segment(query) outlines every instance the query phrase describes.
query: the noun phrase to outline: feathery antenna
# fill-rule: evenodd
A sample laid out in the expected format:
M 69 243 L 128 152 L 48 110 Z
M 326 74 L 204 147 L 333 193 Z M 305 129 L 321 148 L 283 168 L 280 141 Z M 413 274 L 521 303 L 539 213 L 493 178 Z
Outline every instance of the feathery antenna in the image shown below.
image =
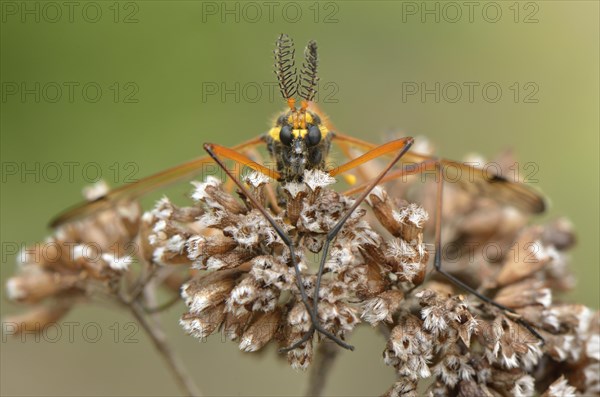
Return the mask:
M 316 90 L 316 85 L 319 79 L 317 75 L 317 67 L 318 63 L 317 50 L 317 44 L 314 40 L 310 40 L 305 50 L 305 60 L 302 67 L 300 80 L 298 86 L 298 90 L 299 96 L 308 102 L 313 100 L 317 91 Z
M 289 101 L 296 93 L 296 88 L 298 79 L 295 66 L 295 62 L 294 58 L 295 52 L 293 40 L 288 36 L 284 34 L 281 34 L 276 42 L 276 49 L 274 50 L 275 58 L 275 73 L 277 76 L 281 93 L 284 99 Z

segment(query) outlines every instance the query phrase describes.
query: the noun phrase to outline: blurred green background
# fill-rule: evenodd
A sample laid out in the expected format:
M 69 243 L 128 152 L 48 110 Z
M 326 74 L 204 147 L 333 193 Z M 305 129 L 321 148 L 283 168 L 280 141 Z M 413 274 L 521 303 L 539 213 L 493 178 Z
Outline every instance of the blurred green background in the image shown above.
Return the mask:
M 565 298 L 599 308 L 599 42 L 598 1 L 474 2 L 472 13 L 464 2 L 226 2 L 165 1 L 44 3 L 3 1 L 1 32 L 1 126 L 2 190 L 1 195 L 2 283 L 14 272 L 15 256 L 6 247 L 39 241 L 47 234 L 46 224 L 52 215 L 80 199 L 80 189 L 100 172 L 112 185 L 127 182 L 127 177 L 139 178 L 200 154 L 203 141 L 232 145 L 266 131 L 269 118 L 284 107 L 277 91 L 273 90 L 272 49 L 277 34 L 290 33 L 300 50 L 309 39 L 317 40 L 320 48 L 321 106 L 343 132 L 374 141 L 385 141 L 385 132 L 392 130 L 432 139 L 442 156 L 459 159 L 474 151 L 490 158 L 503 149 L 513 148 L 522 164 L 532 162 L 538 165 L 537 184 L 549 197 L 553 207 L 542 220 L 565 214 L 575 223 L 579 243 L 572 256 L 579 287 Z M 97 343 L 86 342 L 78 330 L 72 342 L 63 337 L 56 343 L 3 339 L 1 350 L 1 395 L 176 395 L 178 391 L 159 358 L 140 331 L 135 337 L 140 343 L 123 343 L 128 316 L 102 307 L 81 306 L 69 314 L 67 321 L 100 324 L 103 334 Z M 262 355 L 241 354 L 234 343 L 221 343 L 217 335 L 204 344 L 184 335 L 177 323 L 181 305 L 163 316 L 168 333 L 206 395 L 302 395 L 308 374 L 292 371 L 271 347 Z M 364 326 L 351 336 L 357 352 L 343 352 L 325 391 L 330 396 L 370 395 L 383 393 L 394 381 L 394 372 L 380 361 L 385 340 Z M 407 86 L 420 88 L 423 81 L 430 90 L 439 81 L 439 103 L 433 94 L 406 95 Z M 2 300 L 3 316 L 21 309 Z M 116 321 L 121 329 L 117 344 L 109 327 Z M 466 82 L 476 83 L 471 102 Z M 455 89 L 454 81 L 463 89 L 458 99 Z M 73 162 L 73 179 L 66 163 Z M 503 91 L 497 99 L 494 87 Z

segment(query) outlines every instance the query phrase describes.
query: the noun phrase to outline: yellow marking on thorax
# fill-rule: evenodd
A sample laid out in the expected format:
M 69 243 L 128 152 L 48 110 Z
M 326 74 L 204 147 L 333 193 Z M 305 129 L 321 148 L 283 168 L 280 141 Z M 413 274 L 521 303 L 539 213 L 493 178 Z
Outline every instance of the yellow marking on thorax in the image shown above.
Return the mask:
M 279 138 L 281 127 L 274 127 L 269 130 L 269 134 L 272 139 L 276 141 L 278 141 L 281 139 Z

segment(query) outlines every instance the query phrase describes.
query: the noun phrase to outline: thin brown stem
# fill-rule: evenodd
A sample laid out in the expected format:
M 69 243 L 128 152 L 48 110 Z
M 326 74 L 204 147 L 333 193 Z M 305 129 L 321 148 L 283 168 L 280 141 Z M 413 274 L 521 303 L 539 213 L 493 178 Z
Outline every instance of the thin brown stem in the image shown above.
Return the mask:
M 135 284 L 131 289 L 129 293 L 131 303 L 132 302 L 138 299 L 144 291 L 145 287 L 156 274 L 156 268 L 148 270 L 147 274 L 141 274 Z
M 325 388 L 326 382 L 339 351 L 339 349 L 337 345 L 328 341 L 321 341 L 316 352 L 315 361 L 313 362 L 309 378 L 309 384 L 306 396 L 321 396 Z
M 163 303 L 157 306 L 151 307 L 145 307 L 144 309 L 146 313 L 151 314 L 159 313 L 163 311 L 168 309 L 176 304 L 181 301 L 181 297 L 177 295 L 174 296 L 174 297 Z
M 131 302 L 123 301 L 128 307 L 136 319 L 152 341 L 155 347 L 162 356 L 165 362 L 175 378 L 180 389 L 187 396 L 201 396 L 202 394 L 187 371 L 183 363 L 167 342 L 167 338 L 161 329 L 148 321 L 143 308 L 137 301 Z

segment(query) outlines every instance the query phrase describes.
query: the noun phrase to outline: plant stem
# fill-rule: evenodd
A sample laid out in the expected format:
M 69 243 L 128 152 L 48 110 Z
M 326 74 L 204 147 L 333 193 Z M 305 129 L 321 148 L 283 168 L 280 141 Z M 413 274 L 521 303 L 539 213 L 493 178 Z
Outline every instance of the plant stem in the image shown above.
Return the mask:
M 333 343 L 321 341 L 316 352 L 315 362 L 313 362 L 309 379 L 309 384 L 306 396 L 321 396 L 324 390 L 328 376 L 340 349 Z
M 201 396 L 202 394 L 187 371 L 183 363 L 168 344 L 166 337 L 162 330 L 149 322 L 141 305 L 136 301 L 127 304 L 133 315 L 151 339 L 156 349 L 159 351 L 176 380 L 181 391 L 187 396 Z
M 174 297 L 167 301 L 157 306 L 151 307 L 145 307 L 144 309 L 146 313 L 151 314 L 156 314 L 168 309 L 174 305 L 179 302 L 181 302 L 181 297 L 177 295 L 174 296 Z

